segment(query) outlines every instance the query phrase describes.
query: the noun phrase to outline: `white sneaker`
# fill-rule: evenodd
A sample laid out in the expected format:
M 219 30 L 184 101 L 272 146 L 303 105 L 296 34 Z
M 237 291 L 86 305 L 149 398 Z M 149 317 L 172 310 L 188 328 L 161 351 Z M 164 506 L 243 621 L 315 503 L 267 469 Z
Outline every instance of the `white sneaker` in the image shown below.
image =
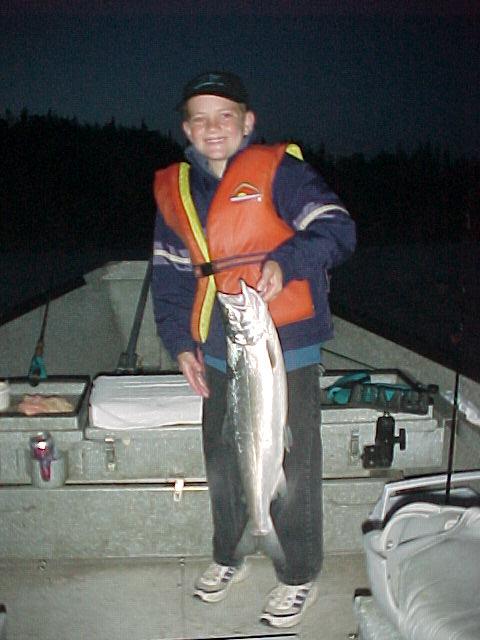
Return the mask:
M 283 628 L 291 627 L 299 623 L 306 610 L 315 600 L 318 594 L 318 588 L 316 583 L 312 582 L 299 585 L 287 585 L 280 582 L 270 593 L 265 606 L 260 618 L 261 621 L 274 627 Z
M 219 602 L 225 598 L 231 585 L 241 581 L 246 578 L 249 572 L 249 566 L 245 561 L 240 567 L 225 566 L 213 562 L 208 567 L 197 579 L 194 586 L 193 596 L 210 603 L 215 602 Z

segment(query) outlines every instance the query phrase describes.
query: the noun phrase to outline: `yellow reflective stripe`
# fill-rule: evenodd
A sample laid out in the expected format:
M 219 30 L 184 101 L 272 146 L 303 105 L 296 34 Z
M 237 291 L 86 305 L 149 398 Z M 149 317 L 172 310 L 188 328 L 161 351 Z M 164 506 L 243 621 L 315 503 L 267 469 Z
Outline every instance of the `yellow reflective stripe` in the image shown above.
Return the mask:
M 210 261 L 208 249 L 206 240 L 201 223 L 191 196 L 189 185 L 189 176 L 190 166 L 187 162 L 180 163 L 179 176 L 179 187 L 181 199 L 192 231 L 195 239 L 205 261 L 206 262 Z
M 217 290 L 215 281 L 213 276 L 209 276 L 205 297 L 200 314 L 199 323 L 199 334 L 201 342 L 204 343 L 208 336 L 215 299 Z
M 190 193 L 189 178 L 190 165 L 182 161 L 179 168 L 179 189 L 182 202 L 192 232 L 205 262 L 209 262 L 210 260 L 207 243 L 200 220 Z M 216 284 L 213 275 L 209 275 L 208 280 L 207 289 L 200 313 L 199 324 L 199 334 L 201 342 L 205 342 L 208 336 L 216 292 Z
M 291 155 L 300 160 L 303 160 L 303 156 L 302 152 L 300 148 L 297 144 L 293 143 L 288 144 L 288 145 L 285 152 Z

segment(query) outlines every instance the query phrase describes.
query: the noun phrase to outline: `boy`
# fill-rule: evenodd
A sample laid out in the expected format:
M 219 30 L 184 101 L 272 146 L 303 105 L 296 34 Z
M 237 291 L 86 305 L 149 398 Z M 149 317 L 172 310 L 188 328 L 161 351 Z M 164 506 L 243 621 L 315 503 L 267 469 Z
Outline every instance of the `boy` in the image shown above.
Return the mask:
M 311 167 L 298 158 L 299 150 L 295 145 L 258 145 L 253 143 L 255 115 L 249 108 L 247 92 L 239 76 L 224 72 L 212 72 L 199 75 L 185 86 L 180 106 L 183 113 L 183 130 L 190 144 L 186 151 L 188 162 L 156 172 L 154 189 L 158 210 L 155 231 L 152 289 L 158 334 L 194 390 L 204 398 L 203 423 L 203 444 L 213 519 L 213 562 L 196 581 L 194 595 L 208 603 L 222 600 L 234 584 L 247 576 L 248 565 L 234 554 L 247 520 L 235 452 L 222 436 L 226 405 L 226 342 L 215 290 L 238 293 L 240 276 L 263 295 L 278 329 L 287 371 L 289 412 L 288 419 L 293 441 L 284 461 L 287 489 L 286 497 L 278 498 L 271 505 L 272 518 L 286 557 L 285 564 L 274 563 L 279 583 L 269 595 L 260 619 L 276 628 L 296 625 L 317 594 L 316 580 L 322 564 L 321 446 L 318 369 L 321 343 L 333 336 L 328 300 L 328 271 L 345 260 L 355 249 L 355 226 L 341 202 Z

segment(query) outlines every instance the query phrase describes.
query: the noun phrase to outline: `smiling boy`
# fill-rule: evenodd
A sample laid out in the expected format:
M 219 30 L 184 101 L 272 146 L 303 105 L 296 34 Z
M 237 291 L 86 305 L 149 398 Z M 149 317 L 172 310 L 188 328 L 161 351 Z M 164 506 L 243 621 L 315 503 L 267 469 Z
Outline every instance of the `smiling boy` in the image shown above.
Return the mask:
M 287 371 L 289 412 L 288 420 L 293 442 L 283 461 L 287 483 L 287 498 L 279 497 L 273 503 L 270 512 L 287 561 L 273 563 L 279 583 L 269 595 L 260 618 L 274 627 L 290 627 L 297 624 L 318 593 L 316 581 L 322 565 L 322 492 L 319 371 L 322 343 L 333 335 L 328 299 L 329 271 L 349 257 L 355 247 L 355 226 L 344 206 L 315 171 L 299 158 L 299 148 L 288 144 L 262 145 L 253 143 L 255 116 L 250 109 L 247 91 L 239 77 L 227 72 L 210 72 L 194 78 L 184 89 L 181 104 L 184 132 L 190 144 L 186 152 L 187 161 L 156 172 L 154 189 L 158 210 L 155 229 L 152 291 L 157 327 L 165 345 L 194 390 L 204 398 L 203 443 L 214 530 L 213 561 L 195 583 L 194 595 L 208 603 L 224 599 L 233 585 L 247 576 L 248 564 L 234 555 L 247 520 L 235 451 L 223 437 L 227 385 L 224 330 L 214 291 L 239 292 L 239 277 L 258 290 L 266 300 L 279 333 Z
M 252 132 L 255 120 L 253 112 L 249 110 L 243 105 L 224 97 L 213 95 L 197 95 L 190 98 L 185 105 L 185 118 L 183 124 L 184 133 L 190 142 L 207 160 L 210 168 L 217 177 L 221 178 L 225 169 L 228 159 L 236 153 L 243 141 L 244 137 Z

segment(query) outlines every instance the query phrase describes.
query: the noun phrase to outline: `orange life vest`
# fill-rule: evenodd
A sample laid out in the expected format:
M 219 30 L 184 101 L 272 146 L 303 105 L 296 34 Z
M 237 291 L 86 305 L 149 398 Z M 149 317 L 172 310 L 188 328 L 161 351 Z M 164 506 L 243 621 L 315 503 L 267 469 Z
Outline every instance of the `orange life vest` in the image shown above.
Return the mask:
M 285 144 L 271 146 L 252 145 L 240 153 L 229 165 L 219 185 L 208 212 L 205 235 L 192 199 L 189 186 L 189 165 L 185 163 L 175 164 L 156 172 L 154 186 L 155 199 L 167 225 L 180 237 L 189 251 L 193 267 L 198 277 L 196 294 L 192 311 L 191 330 L 195 340 L 204 342 L 207 338 L 216 290 L 233 294 L 240 291 L 239 278 L 255 288 L 260 278 L 262 263 L 268 253 L 292 236 L 295 232 L 276 212 L 273 201 L 272 186 L 275 173 L 286 151 L 298 156 L 299 148 L 292 149 Z M 277 297 L 268 304 L 275 326 L 280 326 L 312 317 L 314 310 L 309 285 L 306 280 L 292 280 L 285 286 Z

